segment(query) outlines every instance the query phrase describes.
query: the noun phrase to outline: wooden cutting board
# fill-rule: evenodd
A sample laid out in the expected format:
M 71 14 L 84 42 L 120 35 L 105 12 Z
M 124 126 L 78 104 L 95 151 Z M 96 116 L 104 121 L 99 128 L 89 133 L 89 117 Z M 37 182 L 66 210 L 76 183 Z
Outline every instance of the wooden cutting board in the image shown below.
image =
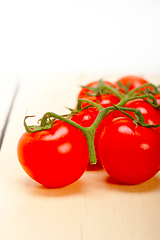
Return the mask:
M 47 72 L 41 73 L 26 73 L 22 77 L 19 89 L 14 102 L 5 133 L 2 146 L 0 153 L 0 240 L 36 240 L 34 239 L 42 240 L 109 240 L 160 240 L 160 173 L 150 180 L 142 184 L 131 186 L 121 184 L 119 185 L 112 181 L 104 170 L 94 171 L 87 171 L 80 180 L 69 186 L 59 189 L 47 189 L 30 179 L 23 171 L 17 159 L 17 143 L 21 135 L 24 131 L 23 120 L 26 113 L 30 115 L 35 114 L 36 118 L 31 120 L 33 125 L 46 111 L 53 111 L 60 114 L 67 112 L 64 106 L 74 108 L 76 102 L 76 98 L 79 90 L 79 86 L 100 78 L 106 74 L 67 74 Z M 7 115 L 11 102 L 15 93 L 16 85 L 13 77 L 11 92 L 1 80 L 1 93 L 3 96 L 0 101 L 4 103 L 9 100 L 9 104 L 5 107 L 1 104 L 1 113 L 3 112 L 4 119 Z M 160 75 L 143 75 L 143 77 L 156 84 L 160 84 Z M 114 82 L 123 75 L 106 75 L 106 80 Z M 5 120 L 3 120 L 1 126 L 1 130 Z

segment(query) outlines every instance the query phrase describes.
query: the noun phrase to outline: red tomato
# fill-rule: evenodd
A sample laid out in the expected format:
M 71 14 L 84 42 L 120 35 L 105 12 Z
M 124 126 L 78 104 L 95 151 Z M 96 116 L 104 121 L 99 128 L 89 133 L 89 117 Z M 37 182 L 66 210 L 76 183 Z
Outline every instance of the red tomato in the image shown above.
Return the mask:
M 22 167 L 27 174 L 33 179 L 39 183 L 47 187 L 56 188 L 63 187 L 72 183 L 78 180 L 82 176 L 86 169 L 89 161 L 89 155 L 88 150 L 87 141 L 85 137 L 81 131 L 70 125 L 61 121 L 57 121 L 57 122 L 52 129 L 41 131 L 35 133 L 31 133 L 25 132 L 21 137 L 18 143 L 17 152 L 19 161 Z M 76 141 L 74 140 L 76 135 Z
M 82 88 L 78 95 L 78 98 L 84 98 L 88 96 L 88 94 L 93 94 L 94 92 L 86 88 Z M 98 84 L 99 81 L 96 81 L 92 82 L 86 85 L 87 87 L 91 87 L 96 88 Z M 104 81 L 102 82 L 109 86 L 113 86 L 115 85 L 107 81 Z
M 99 112 L 97 108 L 90 108 L 83 110 L 77 114 L 72 117 L 71 120 L 75 122 L 84 127 L 90 127 L 92 125 L 96 118 Z M 97 160 L 97 164 L 95 165 L 91 165 L 89 162 L 88 168 L 89 170 L 102 168 L 101 164 L 99 160 L 97 145 L 98 147 L 98 141 L 99 135 L 105 125 L 110 121 L 117 116 L 118 112 L 119 111 L 114 111 L 105 117 L 101 122 L 96 130 L 95 137 L 94 142 L 95 140 L 95 148 Z
M 108 106 L 112 106 L 112 104 L 110 103 L 116 104 L 121 100 L 116 96 L 112 94 L 105 94 L 97 97 L 95 96 L 91 96 L 85 97 L 85 99 L 95 102 L 96 102 L 105 108 L 110 107 Z M 89 105 L 88 103 L 84 102 L 83 102 L 81 106 L 83 108 Z
M 142 127 L 140 125 L 136 126 L 131 119 L 121 117 L 123 118 L 114 118 L 110 123 L 106 125 L 101 134 L 99 138 L 98 147 L 99 155 L 103 166 L 106 171 L 110 176 L 119 181 L 128 184 L 138 184 L 146 181 L 153 177 L 160 169 L 160 151 L 159 153 L 160 145 L 160 134 L 156 131 L 154 129 Z
M 158 124 L 160 124 L 160 110 L 158 110 L 155 108 L 150 104 L 142 99 L 138 99 L 130 101 L 125 104 L 125 107 L 131 108 L 138 109 L 140 110 L 143 116 L 146 123 L 149 124 L 153 125 Z M 133 112 L 127 111 L 127 113 L 134 117 L 135 117 L 134 113 Z M 124 116 L 124 114 L 120 113 L 119 112 L 119 116 Z M 159 130 L 160 128 L 156 128 Z
M 120 82 L 125 86 L 129 84 L 130 83 L 129 89 L 130 91 L 138 87 L 139 87 L 144 84 L 148 83 L 148 81 L 142 78 L 137 76 L 132 76 L 132 75 L 130 76 L 126 76 L 119 79 Z M 124 94 L 124 90 L 120 87 L 119 86 L 118 81 L 114 84 L 118 87 L 119 87 L 120 92 L 123 92 Z M 141 91 L 145 91 L 146 88 L 153 89 L 150 87 L 146 87 L 139 90 Z

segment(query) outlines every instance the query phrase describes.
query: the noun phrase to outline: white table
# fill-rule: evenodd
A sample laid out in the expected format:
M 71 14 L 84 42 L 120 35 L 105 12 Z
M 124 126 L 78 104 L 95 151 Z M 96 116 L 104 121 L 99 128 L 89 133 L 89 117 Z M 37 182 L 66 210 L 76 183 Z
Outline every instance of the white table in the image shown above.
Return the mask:
M 74 107 L 76 103 L 76 97 L 80 88 L 78 86 L 100 78 L 103 75 L 97 74 L 92 74 L 88 75 L 80 74 L 65 74 L 49 72 L 45 73 L 27 73 L 22 76 L 20 87 L 14 102 L 0 152 L 0 240 L 36 240 L 98 240 L 160 240 L 160 173 L 150 180 L 142 184 L 133 186 L 122 185 L 118 185 L 113 182 L 103 170 L 91 172 L 87 171 L 80 180 L 69 186 L 59 189 L 47 189 L 30 179 L 23 171 L 17 159 L 16 149 L 18 140 L 24 131 L 23 120 L 27 110 L 30 115 L 34 114 L 38 117 L 31 119 L 32 124 L 43 115 L 46 111 L 53 111 L 60 114 L 66 112 L 64 106 Z M 3 94 L 3 102 L 10 98 L 12 101 L 16 86 L 15 74 L 7 75 L 3 74 L 3 77 L 8 80 L 12 78 L 12 88 L 5 87 L 3 92 L 2 90 L 4 82 L 1 81 L 1 94 Z M 142 75 L 150 81 L 157 84 L 160 83 L 160 76 L 146 75 Z M 4 120 L 10 106 L 10 100 L 9 104 L 2 108 Z M 108 80 L 113 81 L 117 80 L 118 76 L 108 75 Z

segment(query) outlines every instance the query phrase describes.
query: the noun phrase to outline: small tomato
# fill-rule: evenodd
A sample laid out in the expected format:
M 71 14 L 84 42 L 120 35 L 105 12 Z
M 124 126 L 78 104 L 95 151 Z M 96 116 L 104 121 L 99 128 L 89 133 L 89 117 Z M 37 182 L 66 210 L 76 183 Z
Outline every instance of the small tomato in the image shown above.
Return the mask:
M 138 184 L 146 181 L 153 177 L 160 169 L 160 151 L 159 153 L 160 145 L 160 134 L 152 128 L 141 127 L 140 125 L 136 126 L 131 119 L 123 117 L 119 118 L 116 118 L 111 121 L 104 128 L 99 138 L 98 145 L 98 150 L 100 159 L 103 166 L 107 173 L 112 177 L 118 181 L 128 184 Z
M 89 161 L 89 155 L 88 150 L 87 141 L 85 137 L 81 131 L 74 127 L 62 121 L 58 120 L 51 129 L 32 133 L 25 132 L 19 140 L 17 148 L 17 152 L 19 161 L 21 165 L 24 170 L 32 179 L 41 184 L 47 187 L 56 188 L 63 187 L 72 183 L 78 180 L 82 176 L 86 169 Z

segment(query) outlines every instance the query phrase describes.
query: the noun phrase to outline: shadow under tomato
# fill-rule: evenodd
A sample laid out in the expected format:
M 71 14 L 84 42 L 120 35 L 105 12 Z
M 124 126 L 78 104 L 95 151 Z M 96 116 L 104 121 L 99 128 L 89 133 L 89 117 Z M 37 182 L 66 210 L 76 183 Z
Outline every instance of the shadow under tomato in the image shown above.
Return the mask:
M 71 184 L 67 186 L 60 188 L 49 188 L 39 184 L 40 183 L 37 183 L 31 179 L 27 179 L 27 181 L 23 181 L 23 187 L 25 184 L 28 192 L 28 193 L 34 196 L 40 196 L 45 198 L 46 197 L 61 197 L 69 195 L 77 194 L 82 192 L 83 190 L 83 184 L 81 180 L 82 179 L 80 179 L 74 183 Z
M 82 185 L 81 180 L 76 180 L 78 181 L 67 186 L 65 186 L 61 188 L 48 188 L 44 186 L 39 186 L 39 188 L 42 192 L 43 190 L 42 196 L 44 193 L 48 195 L 48 196 L 55 197 L 64 196 L 76 194 L 82 190 Z
M 155 176 L 149 180 L 143 183 L 134 185 L 122 183 L 116 180 L 109 176 L 104 179 L 104 180 L 107 184 L 107 186 L 113 190 L 117 190 L 119 191 L 140 193 L 141 192 L 149 192 L 157 190 L 155 189 L 160 189 L 160 178 L 157 176 Z

